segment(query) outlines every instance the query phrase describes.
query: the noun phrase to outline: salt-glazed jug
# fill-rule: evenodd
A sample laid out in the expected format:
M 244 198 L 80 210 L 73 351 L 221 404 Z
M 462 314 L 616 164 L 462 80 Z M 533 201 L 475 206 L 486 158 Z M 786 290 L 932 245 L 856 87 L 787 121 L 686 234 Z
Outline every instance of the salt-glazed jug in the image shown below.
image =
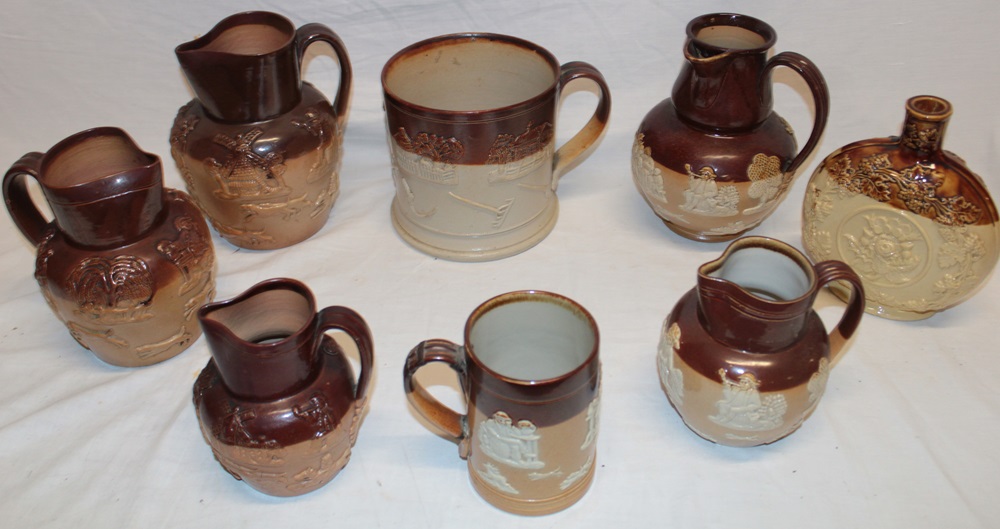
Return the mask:
M 941 148 L 952 105 L 940 97 L 924 95 L 908 99 L 905 119 L 900 136 L 857 141 L 841 148 L 826 157 L 811 177 L 803 206 L 803 246 L 812 259 L 839 259 L 851 265 L 865 283 L 868 313 L 897 320 L 921 320 L 961 303 L 973 295 L 988 278 L 1000 255 L 1000 217 L 984 183 L 959 157 Z M 844 298 L 844 290 L 833 284 L 830 289 Z
M 346 465 L 357 436 L 368 395 L 373 366 L 373 343 L 369 328 L 360 315 L 347 307 L 331 306 L 317 312 L 314 297 L 306 285 L 291 279 L 279 278 L 261 282 L 235 298 L 203 306 L 197 314 L 213 356 L 194 384 L 193 398 L 202 433 L 219 463 L 235 478 L 264 493 L 277 496 L 295 496 L 315 490 L 332 480 Z M 357 382 L 342 348 L 326 331 L 341 330 L 357 347 L 361 367 Z
M 160 158 L 141 150 L 123 130 L 106 127 L 82 131 L 59 142 L 46 153 L 28 152 L 9 169 L 2 182 L 6 207 L 20 231 L 37 249 L 35 277 L 45 300 L 76 341 L 109 364 L 126 367 L 146 366 L 174 357 L 191 345 L 201 334 L 194 316 L 199 307 L 213 299 L 215 284 L 215 256 L 208 227 L 194 203 L 185 193 L 163 187 Z M 32 201 L 27 184 L 28 176 L 36 180 L 54 218 L 49 222 Z
M 339 193 L 339 171 L 352 75 L 348 54 L 340 38 L 325 25 L 310 23 L 296 29 L 289 19 L 270 12 L 246 12 L 225 18 L 204 36 L 176 47 L 176 57 L 197 97 L 178 111 L 170 136 L 171 153 L 190 192 L 220 235 L 235 246 L 262 250 L 286 247 L 307 239 L 322 228 Z M 323 41 L 332 47 L 340 63 L 340 86 L 332 105 L 318 89 L 301 79 L 302 60 L 309 45 Z
M 815 409 L 825 389 L 831 367 L 857 328 L 864 311 L 863 285 L 850 267 L 836 260 L 813 264 L 801 253 L 786 243 L 763 237 L 745 237 L 732 242 L 721 257 L 699 267 L 696 287 L 683 296 L 663 323 L 657 360 L 660 379 L 669 400 L 691 430 L 708 440 L 729 446 L 753 446 L 774 442 L 794 432 Z M 825 284 L 836 281 L 845 282 L 853 291 L 841 319 L 829 335 L 812 305 L 818 292 Z
M 669 97 L 653 108 L 640 123 L 632 149 L 632 172 L 636 186 L 658 217 L 675 233 L 694 240 L 716 242 L 730 240 L 757 226 L 776 208 L 788 190 L 800 165 L 813 151 L 826 125 L 829 103 L 827 86 L 818 68 L 804 56 L 790 51 L 767 57 L 776 41 L 776 31 L 764 22 L 745 15 L 721 13 L 701 16 L 689 22 L 683 51 L 685 60 Z M 796 153 L 796 140 L 788 123 L 772 110 L 772 71 L 779 66 L 789 67 L 802 76 L 811 91 L 815 106 L 814 126 L 804 147 Z

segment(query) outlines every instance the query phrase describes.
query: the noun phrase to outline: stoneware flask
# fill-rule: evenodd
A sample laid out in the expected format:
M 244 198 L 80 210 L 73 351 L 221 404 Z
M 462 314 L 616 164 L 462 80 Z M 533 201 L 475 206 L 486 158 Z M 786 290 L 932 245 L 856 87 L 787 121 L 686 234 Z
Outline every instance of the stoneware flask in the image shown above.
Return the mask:
M 730 240 L 757 226 L 774 210 L 789 188 L 799 167 L 815 148 L 827 121 L 829 97 L 825 82 L 818 68 L 800 53 L 784 52 L 767 58 L 777 39 L 773 28 L 760 20 L 740 14 L 709 14 L 697 18 L 688 23 L 682 68 L 669 97 L 653 108 L 641 122 L 633 144 L 632 169 L 635 184 L 655 213 L 674 232 L 694 240 L 714 242 Z M 801 75 L 811 91 L 815 105 L 815 123 L 805 146 L 796 153 L 796 140 L 788 123 L 772 110 L 772 71 L 779 66 L 788 67 Z
M 171 133 L 171 152 L 190 192 L 220 235 L 235 246 L 261 250 L 287 247 L 311 237 L 325 224 L 338 193 L 343 137 L 353 72 L 344 45 L 338 36 L 325 25 L 310 23 L 296 29 L 288 19 L 270 12 L 247 12 L 225 18 L 204 36 L 176 47 L 175 53 L 196 97 L 178 111 Z M 340 63 L 340 86 L 332 105 L 318 89 L 301 79 L 302 62 L 308 47 L 317 41 L 331 45 Z
M 194 384 L 194 404 L 203 435 L 219 463 L 237 479 L 266 494 L 291 497 L 315 490 L 332 480 L 347 463 L 356 438 L 368 396 L 373 366 L 373 344 L 370 330 L 361 316 L 349 308 L 334 306 L 317 311 L 311 290 L 296 280 L 279 278 L 261 282 L 233 299 L 206 305 L 197 313 L 213 356 Z M 361 371 L 356 381 L 344 351 L 326 331 L 340 330 L 357 345 Z
M 953 110 L 949 102 L 941 98 L 927 95 L 913 97 L 906 102 L 906 115 L 900 136 L 859 141 L 840 148 L 828 156 L 814 172 L 808 186 L 803 207 L 803 245 L 812 259 L 838 259 L 850 264 L 866 284 L 867 312 L 895 320 L 919 320 L 954 306 L 971 297 L 988 278 L 1000 255 L 1000 226 L 997 209 L 980 177 L 971 171 L 960 157 L 942 149 L 945 129 Z M 846 295 L 841 287 L 830 285 L 841 298 Z
M 390 211 L 394 227 L 403 240 L 419 250 L 436 257 L 459 261 L 484 261 L 507 257 L 534 247 L 552 231 L 558 216 L 557 188 L 560 177 L 585 159 L 599 141 L 610 117 L 611 96 L 603 76 L 593 66 L 579 61 L 560 64 L 549 51 L 531 42 L 510 36 L 481 33 L 446 35 L 415 43 L 392 56 L 381 75 L 396 195 Z M 556 121 L 559 102 L 567 87 L 594 89 L 599 100 L 588 122 L 562 146 L 556 147 Z
M 6 207 L 21 232 L 37 249 L 35 277 L 48 304 L 76 340 L 103 361 L 117 366 L 134 367 L 157 363 L 181 353 L 202 334 L 194 318 L 196 310 L 214 296 L 215 259 L 209 230 L 198 209 L 185 193 L 163 188 L 160 158 L 141 150 L 124 131 L 114 128 L 96 128 L 72 135 L 43 153 L 27 153 L 7 171 L 2 185 Z M 48 221 L 32 201 L 27 185 L 28 176 L 36 180 L 54 218 Z
M 694 432 L 708 440 L 729 446 L 752 446 L 774 442 L 794 432 L 815 409 L 825 389 L 831 367 L 856 329 L 864 312 L 864 295 L 860 280 L 848 266 L 836 260 L 813 264 L 801 253 L 783 242 L 761 237 L 746 237 L 732 242 L 721 257 L 699 267 L 696 287 L 683 296 L 663 323 L 657 360 L 660 379 L 671 404 Z M 851 286 L 852 293 L 841 320 L 829 335 L 812 305 L 821 286 L 838 280 Z
M 565 509 L 582 498 L 594 479 L 600 403 L 600 372 L 598 328 L 592 317 L 580 304 L 557 294 L 539 291 L 520 291 L 498 295 L 476 308 L 465 323 L 464 346 L 442 339 L 422 341 L 408 354 L 404 368 L 404 389 L 411 404 L 426 420 L 459 445 L 459 456 L 466 460 L 472 485 L 485 500 L 505 511 L 525 515 L 542 515 Z M 467 412 L 461 415 L 431 396 L 415 374 L 429 362 L 442 362 L 457 372 Z

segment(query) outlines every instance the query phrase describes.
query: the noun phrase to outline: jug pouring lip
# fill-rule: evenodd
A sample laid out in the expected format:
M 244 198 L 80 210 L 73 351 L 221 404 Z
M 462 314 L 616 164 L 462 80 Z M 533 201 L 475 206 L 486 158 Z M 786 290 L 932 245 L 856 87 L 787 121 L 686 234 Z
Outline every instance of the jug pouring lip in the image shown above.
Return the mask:
M 733 241 L 718 258 L 703 264 L 698 268 L 698 283 L 700 288 L 708 288 L 712 290 L 726 290 L 730 296 L 738 296 L 744 303 L 767 307 L 804 310 L 810 308 L 817 289 L 817 277 L 813 265 L 804 254 L 787 243 L 776 239 L 758 236 L 747 236 Z M 760 295 L 740 282 L 713 274 L 721 271 L 734 255 L 738 252 L 755 248 L 772 252 L 792 262 L 803 275 L 798 278 L 801 283 L 794 288 L 795 295 L 780 296 Z M 775 274 L 780 271 L 770 271 Z M 785 315 L 777 318 L 784 319 Z
M 232 343 L 239 343 L 248 353 L 266 356 L 273 354 L 275 350 L 282 350 L 303 340 L 303 334 L 311 334 L 316 322 L 316 301 L 309 287 L 297 280 L 289 278 L 273 278 L 259 282 L 243 292 L 231 298 L 212 302 L 204 305 L 197 311 L 197 318 L 205 331 Z M 240 336 L 225 322 L 212 316 L 214 312 L 235 307 L 251 301 L 253 298 L 272 291 L 283 291 L 299 296 L 306 304 L 304 311 L 307 315 L 301 326 L 278 340 L 259 343 Z
M 746 15 L 734 13 L 713 13 L 696 17 L 689 22 L 686 28 L 687 42 L 685 46 L 685 55 L 689 60 L 698 61 L 712 61 L 724 56 L 735 54 L 749 54 L 765 52 L 775 46 L 777 38 L 776 32 L 772 26 L 762 20 Z M 737 28 L 743 34 L 745 45 L 736 46 L 731 43 L 736 39 L 714 40 L 706 37 L 703 33 L 707 29 L 724 27 Z M 707 56 L 701 57 L 691 52 L 691 47 L 696 46 L 709 52 Z
M 286 48 L 294 43 L 296 36 L 296 28 L 292 21 L 283 15 L 267 11 L 247 11 L 228 16 L 220 21 L 205 34 L 192 40 L 178 45 L 175 49 L 175 53 L 180 60 L 185 56 L 200 54 L 207 55 L 224 55 L 250 57 L 264 57 L 275 53 Z M 270 26 L 285 36 L 284 41 L 265 50 L 244 51 L 217 49 L 212 49 L 211 44 L 215 43 L 222 34 L 242 25 L 255 25 Z
M 43 187 L 47 189 L 47 199 L 62 204 L 78 204 L 89 203 L 127 193 L 162 185 L 162 174 L 159 169 L 160 159 L 157 155 L 143 150 L 127 132 L 117 127 L 105 126 L 89 129 L 76 133 L 58 142 L 43 155 L 40 165 L 40 173 Z M 62 172 L 57 164 L 62 161 L 62 156 L 72 156 L 72 149 L 102 138 L 118 140 L 118 147 L 130 151 L 135 160 L 133 165 L 116 164 L 103 174 L 95 177 L 83 179 L 51 176 L 54 169 L 58 173 Z M 125 178 L 125 175 L 135 175 L 131 178 Z

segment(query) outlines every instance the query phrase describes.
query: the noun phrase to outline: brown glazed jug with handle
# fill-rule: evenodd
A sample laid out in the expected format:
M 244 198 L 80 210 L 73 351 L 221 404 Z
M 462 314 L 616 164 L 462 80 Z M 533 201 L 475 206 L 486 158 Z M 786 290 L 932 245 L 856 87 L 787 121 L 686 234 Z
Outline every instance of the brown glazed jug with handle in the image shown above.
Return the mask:
M 733 446 L 752 446 L 774 442 L 794 432 L 815 409 L 826 387 L 830 369 L 857 328 L 864 313 L 864 291 L 860 280 L 850 267 L 837 260 L 813 264 L 799 251 L 781 241 L 760 237 L 745 237 L 732 242 L 721 257 L 699 267 L 696 287 L 683 296 L 663 323 L 657 361 L 660 379 L 669 400 L 685 422 L 697 434 L 716 443 Z M 836 327 L 828 334 L 813 307 L 818 291 L 830 282 L 842 282 L 851 290 L 847 307 Z
M 762 21 L 745 15 L 721 13 L 701 16 L 688 23 L 682 68 L 669 97 L 653 108 L 640 123 L 633 145 L 632 170 L 635 183 L 650 207 L 672 231 L 693 240 L 715 242 L 730 240 L 753 228 L 769 216 L 787 192 L 799 167 L 816 146 L 827 122 L 829 99 L 826 83 L 818 68 L 808 58 L 790 51 L 767 58 L 777 39 L 774 28 Z M 801 151 L 796 149 L 796 140 L 788 123 L 772 110 L 772 71 L 778 67 L 788 67 L 801 75 L 810 89 L 815 105 L 815 121 L 809 137 Z
M 339 170 L 342 154 L 342 141 L 353 74 L 346 49 L 338 36 L 325 25 L 310 23 L 297 29 L 288 19 L 270 12 L 247 12 L 226 17 L 204 36 L 176 47 L 176 56 L 196 96 L 178 111 L 170 136 L 171 151 L 189 190 L 222 238 L 239 247 L 264 250 L 286 247 L 307 239 L 322 228 L 339 193 Z M 340 86 L 332 104 L 311 84 L 300 79 L 306 50 L 315 42 L 325 42 L 332 47 L 340 63 Z
M 268 495 L 293 496 L 316 490 L 332 480 L 347 463 L 357 435 L 369 393 L 374 351 L 371 333 L 363 317 L 347 307 L 333 306 L 317 311 L 313 294 L 302 282 L 282 278 L 263 281 L 233 299 L 206 305 L 197 313 L 213 356 L 194 384 L 194 404 L 203 435 L 219 463 L 237 479 Z M 357 380 L 342 348 L 327 331 L 342 331 L 357 347 L 361 370 Z
M 215 295 L 215 256 L 208 227 L 194 203 L 185 193 L 163 187 L 160 158 L 141 150 L 123 130 L 106 127 L 79 132 L 54 145 L 47 153 L 28 152 L 9 169 L 2 182 L 5 206 L 23 235 L 37 248 L 35 277 L 45 300 L 75 339 L 106 363 L 128 367 L 151 365 L 178 355 L 201 335 L 195 319 L 196 310 Z M 54 218 L 48 221 L 29 195 L 28 178 L 36 180 Z

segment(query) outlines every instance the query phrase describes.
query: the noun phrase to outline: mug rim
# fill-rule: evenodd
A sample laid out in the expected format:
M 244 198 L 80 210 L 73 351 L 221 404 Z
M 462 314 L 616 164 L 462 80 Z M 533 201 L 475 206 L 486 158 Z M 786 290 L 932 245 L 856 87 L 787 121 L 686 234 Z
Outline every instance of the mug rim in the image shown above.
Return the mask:
M 402 111 L 412 114 L 449 121 L 489 120 L 498 117 L 522 112 L 540 105 L 550 98 L 558 86 L 560 77 L 560 64 L 552 53 L 543 47 L 525 39 L 504 34 L 485 32 L 465 32 L 441 35 L 425 39 L 406 46 L 390 57 L 383 67 L 380 78 L 385 102 Z M 446 110 L 429 107 L 405 100 L 389 88 L 387 78 L 391 69 L 398 63 L 415 54 L 442 44 L 464 41 L 475 44 L 478 40 L 497 41 L 513 45 L 536 54 L 552 68 L 553 80 L 544 90 L 532 97 L 505 106 L 472 110 Z
M 528 388 L 561 383 L 571 379 L 598 361 L 600 338 L 599 330 L 593 315 L 577 302 L 563 295 L 548 291 L 531 289 L 508 292 L 493 297 L 485 301 L 475 308 L 468 318 L 464 330 L 464 348 L 467 355 L 477 367 L 497 380 L 513 385 Z M 573 368 L 559 375 L 543 379 L 524 379 L 501 374 L 487 365 L 481 358 L 477 356 L 471 343 L 471 331 L 476 322 L 489 312 L 501 306 L 513 303 L 540 302 L 555 303 L 581 317 L 593 335 L 593 345 L 583 360 Z

